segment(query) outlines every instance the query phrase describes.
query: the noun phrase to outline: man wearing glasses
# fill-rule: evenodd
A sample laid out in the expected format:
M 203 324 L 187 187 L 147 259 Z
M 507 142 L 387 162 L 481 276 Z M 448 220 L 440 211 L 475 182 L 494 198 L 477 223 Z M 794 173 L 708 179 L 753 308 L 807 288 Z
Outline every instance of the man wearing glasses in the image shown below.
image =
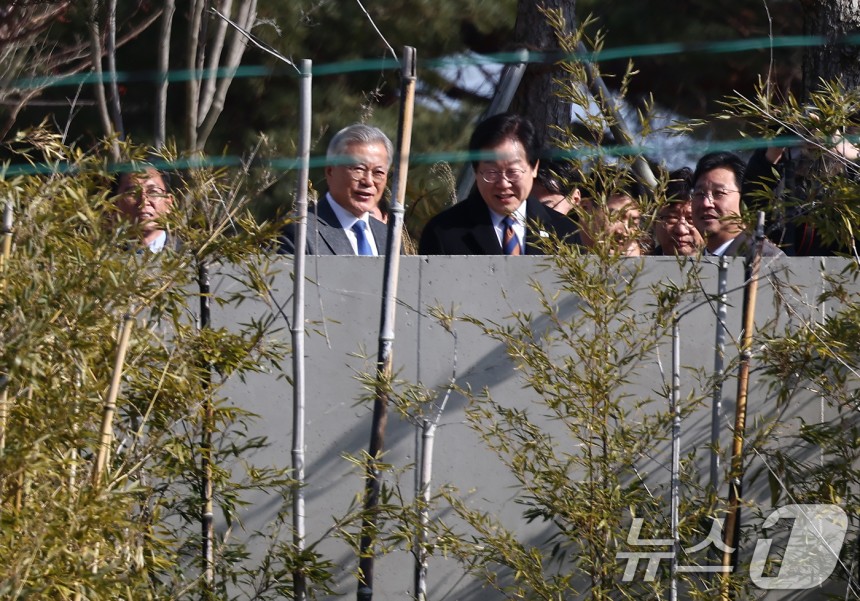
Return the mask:
M 384 194 L 393 157 L 393 144 L 379 128 L 355 123 L 339 131 L 328 145 L 325 173 L 328 191 L 320 201 L 308 208 L 306 253 L 310 255 L 346 255 L 375 256 L 384 254 L 387 241 L 387 227 L 372 215 Z M 289 223 L 282 234 L 280 253 L 295 253 L 296 223 Z
M 164 219 L 172 209 L 174 198 L 168 189 L 164 177 L 154 167 L 148 167 L 139 172 L 120 174 L 118 180 L 116 206 L 119 213 L 133 225 L 140 238 L 140 242 L 152 252 L 161 252 L 165 247 L 176 250 L 178 242 L 176 238 L 168 234 Z
M 659 207 L 654 227 L 654 238 L 657 245 L 651 254 L 656 255 L 683 255 L 687 256 L 698 255 L 701 251 L 703 244 L 703 240 L 699 232 L 693 224 L 691 201 L 693 171 L 687 166 L 669 173 L 669 179 L 665 191 L 666 203 Z
M 691 196 L 693 224 L 705 240 L 705 254 L 713 256 L 742 256 L 751 258 L 755 250 L 755 236 L 747 231 L 741 218 L 741 186 L 744 180 L 745 162 L 735 154 L 728 152 L 714 152 L 703 156 L 698 162 L 693 176 L 694 186 Z M 765 239 L 761 256 L 769 257 L 784 256 L 783 252 L 769 240 Z
M 507 113 L 489 117 L 477 126 L 470 139 L 469 150 L 473 157 L 478 156 L 472 163 L 476 176 L 476 190 L 465 200 L 435 216 L 425 226 L 419 244 L 419 253 L 430 255 L 500 255 L 544 254 L 547 242 L 555 235 L 569 243 L 575 240 L 575 226 L 573 221 L 547 208 L 530 195 L 537 172 L 540 149 L 533 125 L 526 119 L 517 115 Z

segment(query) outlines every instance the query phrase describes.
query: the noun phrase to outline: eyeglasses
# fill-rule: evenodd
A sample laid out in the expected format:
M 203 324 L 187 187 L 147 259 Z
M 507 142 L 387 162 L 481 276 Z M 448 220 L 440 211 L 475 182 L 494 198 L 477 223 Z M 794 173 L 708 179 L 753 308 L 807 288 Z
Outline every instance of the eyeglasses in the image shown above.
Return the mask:
M 480 175 L 483 181 L 493 184 L 499 182 L 502 177 L 511 183 L 518 183 L 526 172 L 527 171 L 520 169 L 509 169 L 504 171 L 492 170 L 481 171 Z
M 691 215 L 673 215 L 675 214 L 663 217 L 659 217 L 660 222 L 669 227 L 673 227 L 677 225 L 683 221 L 685 223 L 689 226 L 693 224 Z
M 710 190 L 694 189 L 691 195 L 692 200 L 702 201 L 708 198 L 716 202 L 724 200 L 732 193 L 739 193 L 739 190 L 723 189 Z
M 165 198 L 171 195 L 165 190 L 156 186 L 148 186 L 144 187 L 136 186 L 124 192 L 125 195 L 138 196 L 150 198 Z
M 345 167 L 354 181 L 362 181 L 366 179 L 369 173 L 374 183 L 382 183 L 386 181 L 388 173 L 386 170 L 380 169 L 374 169 L 372 170 L 365 165 L 350 165 Z

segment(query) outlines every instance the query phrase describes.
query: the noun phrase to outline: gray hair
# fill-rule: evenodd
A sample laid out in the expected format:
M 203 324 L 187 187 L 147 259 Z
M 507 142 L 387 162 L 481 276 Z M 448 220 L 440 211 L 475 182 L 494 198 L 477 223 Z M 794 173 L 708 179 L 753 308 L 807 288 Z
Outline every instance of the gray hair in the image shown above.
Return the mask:
M 358 123 L 346 127 L 337 132 L 330 142 L 327 149 L 327 159 L 331 160 L 335 158 L 347 155 L 347 147 L 354 144 L 363 144 L 361 145 L 380 143 L 385 146 L 389 158 L 388 165 L 389 169 L 393 161 L 393 157 L 394 151 L 392 142 L 381 129 L 373 126 Z

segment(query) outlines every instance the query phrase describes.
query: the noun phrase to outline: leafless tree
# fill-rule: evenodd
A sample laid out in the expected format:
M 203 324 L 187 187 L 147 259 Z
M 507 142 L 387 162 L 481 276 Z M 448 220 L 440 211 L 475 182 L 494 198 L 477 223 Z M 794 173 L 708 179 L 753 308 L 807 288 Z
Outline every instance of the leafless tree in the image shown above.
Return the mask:
M 809 46 L 804 55 L 804 87 L 806 94 L 819 89 L 821 80 L 842 82 L 846 89 L 853 89 L 860 86 L 860 47 L 853 43 L 848 43 L 847 37 L 860 31 L 860 6 L 855 0 L 801 0 L 805 19 L 805 35 L 821 37 L 822 44 Z
M 562 100 L 557 79 L 564 76 L 563 70 L 552 63 L 529 64 L 510 109 L 529 118 L 535 125 L 542 142 L 547 143 L 552 139 L 554 127 L 567 128 L 571 122 L 571 108 L 569 102 Z M 515 37 L 518 46 L 531 51 L 550 53 L 559 49 L 555 31 L 549 21 L 546 11 L 553 11 L 556 17 L 563 19 L 566 35 L 575 29 L 575 0 L 520 0 L 518 4 Z

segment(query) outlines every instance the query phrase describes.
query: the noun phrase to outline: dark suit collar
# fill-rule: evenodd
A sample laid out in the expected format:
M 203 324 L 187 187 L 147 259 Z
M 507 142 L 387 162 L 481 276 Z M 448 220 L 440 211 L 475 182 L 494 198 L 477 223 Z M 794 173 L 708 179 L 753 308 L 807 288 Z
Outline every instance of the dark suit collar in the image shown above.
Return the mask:
M 481 249 L 488 254 L 502 254 L 502 249 L 491 218 L 490 211 L 480 194 L 475 189 L 464 202 L 469 210 L 469 216 L 473 226 L 467 234 L 472 239 L 476 249 Z
M 502 254 L 502 248 L 493 224 L 489 209 L 483 199 L 477 191 L 473 191 L 464 202 L 469 208 L 469 212 L 474 226 L 470 233 L 478 248 L 487 250 L 488 254 Z M 529 197 L 526 201 L 526 237 L 525 252 L 530 255 L 545 254 L 537 241 L 548 235 L 545 226 L 553 221 L 545 206 L 536 199 Z

